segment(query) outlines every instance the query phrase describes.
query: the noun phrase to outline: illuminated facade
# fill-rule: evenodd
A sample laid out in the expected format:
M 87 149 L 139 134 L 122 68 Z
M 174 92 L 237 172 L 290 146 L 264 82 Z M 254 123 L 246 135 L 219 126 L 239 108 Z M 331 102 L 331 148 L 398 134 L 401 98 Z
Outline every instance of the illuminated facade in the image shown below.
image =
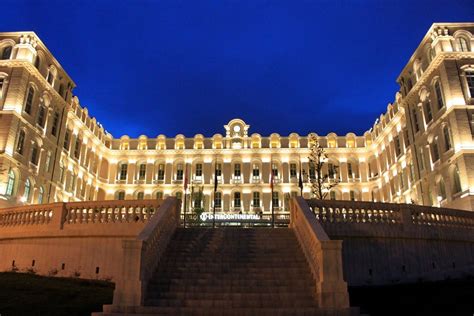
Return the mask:
M 217 211 L 250 213 L 257 212 L 270 212 L 271 200 L 279 213 L 288 209 L 288 197 L 299 193 L 298 180 L 300 169 L 311 175 L 308 164 L 308 135 L 277 135 L 263 136 L 251 132 L 250 126 L 240 119 L 231 120 L 225 127 L 224 133 L 208 137 L 199 134 L 190 138 L 180 135 L 170 138 L 163 135 L 152 138 L 141 136 L 135 139 L 125 136 L 115 138 L 104 129 L 72 93 L 75 84 L 35 34 L 30 32 L 0 34 L 0 207 L 14 204 L 70 201 L 124 199 L 151 199 L 174 195 L 182 197 L 185 178 L 189 179 L 188 192 L 202 190 L 204 197 L 201 206 L 206 210 L 211 209 L 215 198 Z M 473 210 L 474 203 L 474 23 L 433 24 L 397 79 L 400 89 L 386 111 L 364 135 L 317 135 L 320 144 L 327 148 L 329 159 L 324 171 L 340 182 L 327 196 L 335 199 L 413 203 Z M 310 186 L 304 183 L 304 195 L 310 198 Z M 216 197 L 214 193 L 215 171 L 219 182 Z M 270 173 L 274 173 L 273 197 L 270 185 Z

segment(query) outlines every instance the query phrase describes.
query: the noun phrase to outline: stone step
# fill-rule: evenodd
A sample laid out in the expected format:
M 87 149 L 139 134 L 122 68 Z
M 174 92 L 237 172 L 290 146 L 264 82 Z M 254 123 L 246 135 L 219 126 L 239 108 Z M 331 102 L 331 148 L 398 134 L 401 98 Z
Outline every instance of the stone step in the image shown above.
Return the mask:
M 216 292 L 212 293 L 199 291 L 201 292 L 181 291 L 183 292 L 171 292 L 157 293 L 157 296 L 153 295 L 153 298 L 150 298 L 151 300 L 156 299 L 190 299 L 197 300 L 195 299 L 212 300 L 230 300 L 234 301 L 243 300 L 277 301 L 284 300 L 315 300 L 315 296 L 307 291 L 300 291 L 280 293 L 279 292 L 253 293 L 244 292 L 246 293 L 226 292 Z
M 316 300 L 311 298 L 307 299 L 286 299 L 281 299 L 277 301 L 267 300 L 246 300 L 242 299 L 238 300 L 200 299 L 146 299 L 146 305 L 165 307 L 186 307 L 209 308 L 226 308 L 230 307 L 235 308 L 269 308 L 273 307 L 284 308 L 292 308 L 317 307 Z
M 295 292 L 312 293 L 316 293 L 315 287 L 308 285 L 304 286 L 290 285 L 273 285 L 269 286 L 263 285 L 256 286 L 252 285 L 233 285 L 229 284 L 217 285 L 205 285 L 183 284 L 161 284 L 159 285 L 152 285 L 148 288 L 147 297 L 154 297 L 158 295 L 161 295 L 166 292 L 192 292 L 215 293 L 282 293 L 282 294 Z
M 222 308 L 194 308 L 184 307 L 180 308 L 170 307 L 159 307 L 145 306 L 128 308 L 127 312 L 118 310 L 114 311 L 108 308 L 111 305 L 104 305 L 104 313 L 93 313 L 92 316 L 120 316 L 131 315 L 138 316 L 161 315 L 195 316 L 279 316 L 310 316 L 354 316 L 359 315 L 357 308 L 352 308 L 336 311 L 327 311 L 312 307 L 308 308 L 232 308 L 228 307 Z

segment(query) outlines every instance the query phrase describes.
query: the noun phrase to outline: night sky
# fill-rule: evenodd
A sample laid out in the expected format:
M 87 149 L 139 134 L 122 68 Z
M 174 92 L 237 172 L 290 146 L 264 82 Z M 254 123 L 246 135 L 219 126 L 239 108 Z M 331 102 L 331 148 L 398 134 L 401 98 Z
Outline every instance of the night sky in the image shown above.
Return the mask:
M 1 6 L 0 31 L 35 31 L 76 83 L 75 93 L 84 107 L 116 137 L 127 134 L 133 137 L 143 134 L 152 137 L 162 134 L 172 137 L 179 133 L 191 137 L 198 132 L 210 137 L 215 133 L 224 133 L 223 125 L 233 118 L 239 117 L 251 125 L 250 132 L 265 135 L 276 132 L 286 136 L 293 131 L 306 136 L 311 130 L 321 135 L 333 132 L 343 135 L 350 131 L 360 134 L 369 129 L 398 91 L 396 78 L 433 22 L 461 22 L 474 21 L 474 1 L 334 1 L 223 1 L 116 1 L 43 1 L 3 0 Z

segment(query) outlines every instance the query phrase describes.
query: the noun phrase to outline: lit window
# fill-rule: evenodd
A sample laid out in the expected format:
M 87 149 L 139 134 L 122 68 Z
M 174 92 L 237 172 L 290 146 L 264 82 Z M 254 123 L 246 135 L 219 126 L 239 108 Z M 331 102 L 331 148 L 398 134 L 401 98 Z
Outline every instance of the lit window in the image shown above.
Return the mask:
M 16 177 L 14 172 L 10 169 L 8 174 L 8 178 L 7 183 L 5 195 L 10 196 L 12 196 L 14 191 Z
M 336 200 L 336 192 L 334 191 L 330 191 L 330 199 L 332 200 Z
M 182 198 L 182 192 L 176 192 L 176 194 L 175 195 L 178 200 L 181 200 Z
M 272 171 L 273 177 L 277 178 L 278 176 L 278 165 L 276 163 L 272 163 Z
M 438 184 L 438 189 L 439 193 L 438 191 L 440 198 L 441 196 L 441 200 L 445 200 L 446 198 L 446 193 L 445 184 L 443 179 L 440 179 L 439 183 Z
M 350 192 L 350 199 L 351 201 L 355 201 L 355 193 L 352 189 Z
M 438 138 L 435 138 L 431 145 L 432 149 L 432 161 L 433 163 L 439 160 L 440 158 L 438 143 Z
M 23 196 L 24 200 L 28 203 L 30 199 L 31 188 L 31 184 L 29 179 L 27 179 L 25 183 L 25 188 Z
M 461 192 L 462 188 L 461 187 L 460 175 L 458 167 L 456 165 L 456 167 L 453 171 L 453 193 L 457 193 Z
M 258 164 L 254 164 L 253 167 L 252 171 L 252 175 L 254 179 L 254 180 L 258 180 L 260 176 L 259 167 L 259 165 Z
M 42 204 L 43 202 L 44 191 L 43 187 L 41 187 L 39 188 L 38 199 L 38 204 Z
M 394 139 L 395 150 L 396 154 L 397 157 L 401 155 L 402 151 L 401 152 L 401 147 L 400 140 L 398 136 L 397 135 Z

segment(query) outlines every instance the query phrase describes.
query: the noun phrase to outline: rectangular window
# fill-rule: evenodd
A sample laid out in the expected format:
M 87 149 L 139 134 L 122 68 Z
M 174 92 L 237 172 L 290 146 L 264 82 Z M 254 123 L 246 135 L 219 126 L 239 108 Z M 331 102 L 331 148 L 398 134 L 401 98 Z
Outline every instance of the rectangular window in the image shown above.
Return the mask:
M 439 153 L 438 140 L 439 139 L 435 139 L 431 145 L 432 149 L 432 161 L 433 163 L 439 160 L 440 156 Z
M 401 147 L 399 136 L 396 136 L 394 139 L 394 143 L 396 155 L 398 157 L 400 156 L 402 152 Z
M 297 177 L 297 165 L 295 163 L 291 163 L 290 166 L 290 177 L 294 178 Z
M 216 163 L 215 168 L 216 175 L 217 177 L 221 177 L 222 175 L 222 165 L 220 163 Z
M 197 177 L 201 177 L 202 175 L 202 164 L 196 164 L 195 176 Z
M 140 164 L 139 169 L 139 180 L 145 180 L 146 174 L 146 164 Z
M 334 166 L 332 163 L 328 163 L 328 174 L 329 178 L 330 178 L 334 179 L 336 174 Z
M 46 156 L 45 165 L 45 170 L 48 172 L 50 172 L 51 160 L 51 153 L 52 152 L 48 151 Z
M 38 147 L 35 145 L 33 145 L 31 155 L 31 160 L 29 161 L 35 165 L 39 164 L 38 163 Z
M 163 164 L 159 164 L 158 166 L 158 170 L 157 179 L 160 180 L 164 180 L 165 170 L 165 165 Z
M 234 165 L 234 177 L 239 178 L 240 178 L 241 174 L 241 165 L 237 163 L 237 164 Z
M 311 180 L 312 180 L 316 179 L 316 172 L 315 168 L 314 163 L 311 163 L 310 161 L 309 166 L 309 176 Z
M 420 170 L 424 170 L 425 169 L 425 165 L 424 156 L 423 148 L 420 148 Z
M 260 196 L 259 192 L 253 192 L 253 196 L 252 205 L 254 207 L 260 207 Z
M 273 192 L 272 195 L 272 207 L 274 208 L 279 207 L 279 196 L 278 192 Z
M 274 177 L 277 178 L 278 176 L 278 167 L 276 163 L 272 163 L 272 172 Z
M 70 130 L 66 130 L 63 144 L 63 148 L 67 150 L 68 151 L 69 151 L 70 141 L 70 136 L 71 132 Z
M 18 154 L 23 155 L 24 146 L 25 136 L 25 132 L 22 130 L 20 130 L 17 144 L 16 151 Z
M 59 121 L 59 113 L 57 112 L 55 112 L 53 117 L 53 121 L 51 130 L 51 134 L 54 136 L 58 135 L 57 134 L 57 132 Z
M 241 197 L 240 192 L 235 192 L 234 195 L 234 207 L 236 208 L 240 208 L 241 206 Z
M 46 111 L 44 107 L 45 106 L 40 106 L 38 112 L 37 120 L 37 124 L 41 127 L 44 128 L 45 122 Z
M 465 73 L 467 84 L 467 85 L 470 95 L 471 98 L 474 98 L 474 71 L 469 71 Z
M 60 167 L 59 181 L 60 183 L 64 183 L 64 179 L 65 169 L 63 165 L 62 164 L 61 162 L 59 169 Z
M 221 192 L 215 192 L 215 207 L 217 208 L 221 208 L 222 206 L 222 197 Z
M 31 111 L 33 103 L 34 94 L 34 90 L 31 86 L 28 91 L 28 92 L 25 104 L 24 110 L 27 114 L 31 114 Z
M 254 179 L 259 179 L 260 176 L 259 167 L 256 163 L 255 165 L 254 163 L 252 171 L 252 175 Z
M 75 143 L 74 150 L 74 156 L 77 160 L 78 159 L 80 158 L 80 154 L 82 141 L 80 138 L 77 138 Z
M 430 123 L 431 122 L 433 118 L 432 115 L 431 103 L 429 100 L 425 102 L 424 105 L 425 120 L 426 124 Z
M 120 165 L 120 169 L 119 180 L 126 180 L 127 178 L 127 173 L 128 165 L 124 163 Z
M 420 129 L 418 117 L 416 107 L 415 105 L 412 109 L 413 123 L 415 131 L 415 133 L 420 131 Z
M 71 183 L 71 187 L 70 185 L 71 190 L 69 190 L 73 193 L 74 193 L 76 186 L 77 175 L 75 174 L 73 174 L 72 176 Z
M 405 129 L 403 133 L 404 134 L 404 138 L 405 148 L 408 148 L 409 144 L 410 146 L 410 141 L 408 129 Z
M 183 164 L 177 164 L 176 179 L 177 180 L 183 180 Z
M 439 110 L 445 106 L 443 97 L 441 85 L 439 81 L 436 81 L 435 86 L 434 84 L 435 91 L 438 107 Z

